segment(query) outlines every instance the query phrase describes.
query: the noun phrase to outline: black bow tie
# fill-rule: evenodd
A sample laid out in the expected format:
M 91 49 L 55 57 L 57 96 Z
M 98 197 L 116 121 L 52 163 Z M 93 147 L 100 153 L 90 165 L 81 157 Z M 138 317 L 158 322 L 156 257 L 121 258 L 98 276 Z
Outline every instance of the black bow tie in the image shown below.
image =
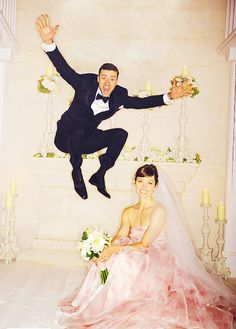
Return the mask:
M 102 95 L 98 93 L 96 97 L 96 99 L 98 99 L 99 101 L 99 99 L 103 100 L 104 104 L 105 103 L 109 100 L 109 97 L 102 96 Z

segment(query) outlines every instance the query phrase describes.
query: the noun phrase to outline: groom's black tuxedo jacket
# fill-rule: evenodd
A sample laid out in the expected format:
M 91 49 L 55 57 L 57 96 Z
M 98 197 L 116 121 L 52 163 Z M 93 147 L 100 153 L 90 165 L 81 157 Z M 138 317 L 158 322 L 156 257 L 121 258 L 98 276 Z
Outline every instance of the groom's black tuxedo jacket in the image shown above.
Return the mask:
M 73 130 L 80 127 L 94 129 L 104 120 L 109 118 L 122 108 L 132 108 L 137 109 L 150 108 L 165 105 L 163 99 L 163 95 L 158 95 L 141 98 L 128 96 L 128 91 L 123 87 L 117 85 L 112 92 L 109 99 L 109 111 L 105 111 L 94 115 L 91 105 L 93 103 L 98 88 L 97 75 L 88 73 L 86 74 L 79 74 L 72 69 L 65 60 L 57 47 L 55 50 L 47 53 L 48 56 L 62 78 L 70 84 L 75 89 L 75 95 L 71 104 L 67 111 L 63 114 L 62 118 L 69 117 L 74 120 L 73 126 Z

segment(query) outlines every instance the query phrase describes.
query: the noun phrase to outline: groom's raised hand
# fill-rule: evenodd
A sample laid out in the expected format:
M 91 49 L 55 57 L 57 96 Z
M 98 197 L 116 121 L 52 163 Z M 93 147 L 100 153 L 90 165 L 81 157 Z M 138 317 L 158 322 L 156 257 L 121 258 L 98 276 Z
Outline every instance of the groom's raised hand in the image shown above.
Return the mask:
M 50 26 L 49 19 L 49 18 L 47 14 L 43 15 L 42 15 L 37 18 L 36 25 L 38 31 L 43 41 L 47 44 L 51 44 L 53 41 L 54 37 L 56 34 L 59 27 L 59 25 L 57 25 L 54 27 Z
M 175 99 L 191 95 L 192 93 L 192 84 L 190 84 L 186 82 L 182 83 L 181 85 L 177 85 L 175 80 L 174 80 L 170 82 L 172 83 L 172 85 L 168 94 L 171 99 Z

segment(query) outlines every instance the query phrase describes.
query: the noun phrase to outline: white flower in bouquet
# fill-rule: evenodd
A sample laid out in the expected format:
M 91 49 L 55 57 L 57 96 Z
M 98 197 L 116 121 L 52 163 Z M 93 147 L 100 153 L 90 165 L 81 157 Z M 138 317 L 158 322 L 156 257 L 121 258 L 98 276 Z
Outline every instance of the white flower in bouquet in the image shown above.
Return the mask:
M 42 80 L 42 83 L 43 87 L 47 89 L 51 92 L 55 90 L 56 88 L 56 81 L 54 80 L 48 79 L 50 78 L 44 78 L 46 79 Z
M 56 91 L 57 88 L 59 84 L 59 75 L 52 66 L 49 66 L 47 70 L 46 69 L 46 74 L 41 75 L 39 80 L 37 82 L 37 88 L 38 92 L 42 93 L 49 94 L 55 91 Z
M 91 242 L 92 249 L 93 249 L 95 253 L 98 253 L 105 248 L 106 244 L 106 240 L 102 237 L 98 237 Z
M 78 248 L 81 252 L 81 254 L 82 258 L 83 258 L 87 261 L 88 261 L 92 258 L 91 256 L 92 252 L 90 247 L 91 247 L 89 242 L 87 240 L 82 242 L 80 240 L 78 247 Z
M 82 235 L 82 239 L 78 242 L 78 248 L 81 254 L 81 257 L 87 261 L 88 261 L 95 257 L 99 258 L 99 254 L 104 250 L 104 248 L 110 245 L 112 238 L 109 234 L 106 233 L 102 230 L 87 228 L 83 233 Z M 106 267 L 105 267 L 100 271 L 101 283 L 105 284 L 107 278 L 109 273 Z

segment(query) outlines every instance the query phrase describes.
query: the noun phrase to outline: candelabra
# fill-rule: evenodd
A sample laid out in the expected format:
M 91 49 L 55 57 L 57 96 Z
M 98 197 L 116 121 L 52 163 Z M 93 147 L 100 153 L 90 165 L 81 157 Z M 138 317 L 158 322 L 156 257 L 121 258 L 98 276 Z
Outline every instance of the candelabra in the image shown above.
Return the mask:
M 175 158 L 177 162 L 183 162 L 183 159 L 189 160 L 193 158 L 192 153 L 190 149 L 188 144 L 189 140 L 186 136 L 185 129 L 186 131 L 187 120 L 187 116 L 186 112 L 187 108 L 186 101 L 186 97 L 183 97 L 181 101 L 180 110 L 179 121 L 180 129 L 179 136 L 176 138 L 177 142 L 177 146 L 174 152 L 174 158 Z
M 213 249 L 209 247 L 209 233 L 210 235 L 209 219 L 208 210 L 211 205 L 209 204 L 201 204 L 201 206 L 203 209 L 203 224 L 201 232 L 202 232 L 203 238 L 203 244 L 201 248 L 199 250 L 199 255 L 202 261 L 206 268 L 209 272 L 214 272 L 214 263 L 212 255 Z
M 45 155 L 48 153 L 53 152 L 54 147 L 53 140 L 52 122 L 53 118 L 52 105 L 52 95 L 53 94 L 49 93 L 47 95 L 47 105 L 45 114 L 46 118 L 46 126 L 45 130 L 43 134 L 43 140 L 40 148 L 40 152 L 44 155 Z
M 137 158 L 139 159 L 137 160 L 144 161 L 145 159 L 146 158 L 150 158 L 151 156 L 151 148 L 149 139 L 148 135 L 150 127 L 149 118 L 149 111 L 150 110 L 146 109 L 144 111 L 142 128 L 143 134 L 142 133 L 142 138 L 139 144 Z
M 225 219 L 221 220 L 217 219 L 214 221 L 219 224 L 218 237 L 216 241 L 217 243 L 218 249 L 217 254 L 215 258 L 215 268 L 217 275 L 218 275 L 224 279 L 228 279 L 226 278 L 229 277 L 231 273 L 230 269 L 226 265 L 226 257 L 223 256 L 224 242 L 224 226 L 227 222 L 227 220 Z
M 16 195 L 12 195 L 12 203 L 11 207 L 4 207 L 3 212 L 3 218 L 1 230 L 2 232 L 2 238 L 0 244 L 0 260 L 3 260 L 6 264 L 10 263 L 14 260 L 16 259 L 17 254 L 19 250 L 18 243 L 18 237 L 15 233 L 15 224 L 16 220 L 15 211 L 15 201 Z

